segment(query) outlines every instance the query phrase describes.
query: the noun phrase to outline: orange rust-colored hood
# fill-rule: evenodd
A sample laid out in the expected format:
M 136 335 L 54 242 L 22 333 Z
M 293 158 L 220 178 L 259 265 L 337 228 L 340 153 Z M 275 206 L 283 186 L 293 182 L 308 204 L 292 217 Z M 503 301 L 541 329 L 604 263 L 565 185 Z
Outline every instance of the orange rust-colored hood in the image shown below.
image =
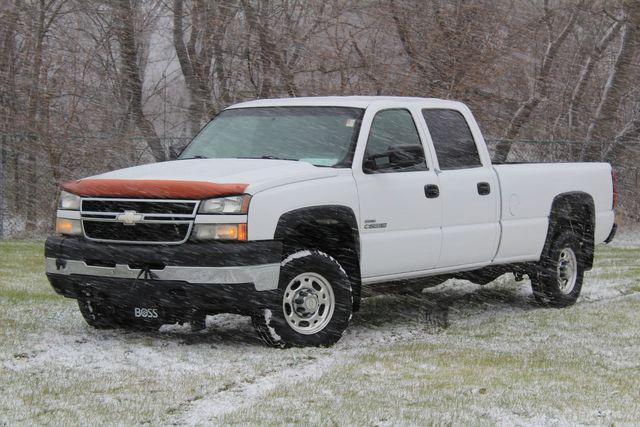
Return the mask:
M 203 199 L 242 194 L 246 188 L 247 184 L 220 184 L 198 181 L 147 180 L 105 179 L 85 179 L 66 183 L 62 186 L 64 190 L 83 197 L 111 197 L 134 198 L 175 199 Z
M 235 195 L 246 193 L 253 194 L 266 189 L 303 181 L 332 177 L 337 175 L 336 169 L 317 167 L 305 162 L 264 159 L 191 159 L 149 164 L 118 170 L 100 175 L 63 184 L 63 190 L 85 197 L 159 198 L 184 199 L 202 199 Z

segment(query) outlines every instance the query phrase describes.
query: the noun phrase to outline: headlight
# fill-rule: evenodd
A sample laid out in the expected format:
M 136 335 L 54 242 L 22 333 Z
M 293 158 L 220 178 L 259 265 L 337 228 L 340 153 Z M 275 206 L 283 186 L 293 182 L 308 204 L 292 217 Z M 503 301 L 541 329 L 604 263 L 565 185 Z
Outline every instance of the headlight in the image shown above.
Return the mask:
M 80 204 L 81 198 L 74 194 L 62 190 L 60 197 L 60 203 L 59 208 L 65 210 L 80 210 Z
M 240 196 L 224 197 L 205 200 L 200 203 L 199 213 L 206 214 L 247 214 L 249 203 L 251 196 L 247 195 Z
M 192 234 L 192 240 L 232 240 L 247 241 L 247 225 L 243 223 L 241 224 L 195 224 Z
M 56 233 L 62 235 L 82 235 L 82 230 L 81 221 L 79 220 L 63 218 L 57 218 L 56 223 Z

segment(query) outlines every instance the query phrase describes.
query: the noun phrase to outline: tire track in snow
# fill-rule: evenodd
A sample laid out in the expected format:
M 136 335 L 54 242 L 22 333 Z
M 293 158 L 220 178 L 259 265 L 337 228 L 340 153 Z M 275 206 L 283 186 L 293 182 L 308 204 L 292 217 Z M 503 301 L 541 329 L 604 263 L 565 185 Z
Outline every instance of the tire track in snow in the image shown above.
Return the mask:
M 187 404 L 180 409 L 173 423 L 193 425 L 208 424 L 225 415 L 245 407 L 249 407 L 268 393 L 283 386 L 292 385 L 300 381 L 317 379 L 327 372 L 335 365 L 354 356 L 351 352 L 338 352 L 319 357 L 309 364 L 308 359 L 300 361 L 302 365 L 279 370 L 275 369 L 267 374 L 252 381 L 245 381 L 230 388 L 205 397 L 196 401 L 183 402 Z M 272 351 L 292 351 L 275 349 Z

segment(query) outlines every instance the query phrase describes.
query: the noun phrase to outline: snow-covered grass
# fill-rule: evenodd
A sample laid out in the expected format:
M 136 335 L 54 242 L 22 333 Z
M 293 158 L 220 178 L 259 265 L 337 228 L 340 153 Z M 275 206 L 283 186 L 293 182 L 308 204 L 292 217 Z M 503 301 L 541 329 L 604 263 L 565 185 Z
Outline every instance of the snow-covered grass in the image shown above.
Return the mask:
M 546 309 L 533 306 L 528 281 L 516 282 L 508 275 L 483 288 L 464 281 L 453 281 L 409 295 L 382 295 L 366 299 L 342 340 L 333 348 L 277 350 L 265 347 L 259 342 L 247 318 L 229 315 L 209 317 L 207 330 L 192 334 L 187 326 L 165 326 L 158 334 L 92 330 L 83 322 L 74 301 L 57 296 L 50 288 L 43 273 L 42 241 L 0 242 L 0 425 L 29 424 L 380 424 L 636 424 L 640 418 L 640 240 L 626 239 L 623 245 L 598 248 L 596 268 L 588 275 L 580 301 L 568 309 Z

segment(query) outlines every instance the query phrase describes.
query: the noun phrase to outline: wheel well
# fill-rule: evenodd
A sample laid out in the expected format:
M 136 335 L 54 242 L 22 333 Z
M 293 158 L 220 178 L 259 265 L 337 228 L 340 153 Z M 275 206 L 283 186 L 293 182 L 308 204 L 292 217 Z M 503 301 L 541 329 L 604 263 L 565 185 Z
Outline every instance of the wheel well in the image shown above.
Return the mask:
M 342 206 L 319 206 L 299 209 L 285 213 L 279 219 L 274 238 L 283 242 L 283 257 L 303 248 L 321 250 L 336 259 L 345 270 L 351 282 L 353 299 L 353 311 L 357 311 L 360 305 L 361 287 L 360 264 L 360 246 L 358 226 L 355 215 L 350 208 Z
M 543 254 L 547 254 L 551 244 L 564 230 L 572 230 L 582 239 L 582 248 L 585 256 L 584 261 L 586 270 L 591 269 L 593 265 L 594 253 L 594 241 L 595 209 L 593 199 L 589 194 L 581 192 L 573 192 L 559 195 L 555 197 L 550 211 L 548 231 Z

